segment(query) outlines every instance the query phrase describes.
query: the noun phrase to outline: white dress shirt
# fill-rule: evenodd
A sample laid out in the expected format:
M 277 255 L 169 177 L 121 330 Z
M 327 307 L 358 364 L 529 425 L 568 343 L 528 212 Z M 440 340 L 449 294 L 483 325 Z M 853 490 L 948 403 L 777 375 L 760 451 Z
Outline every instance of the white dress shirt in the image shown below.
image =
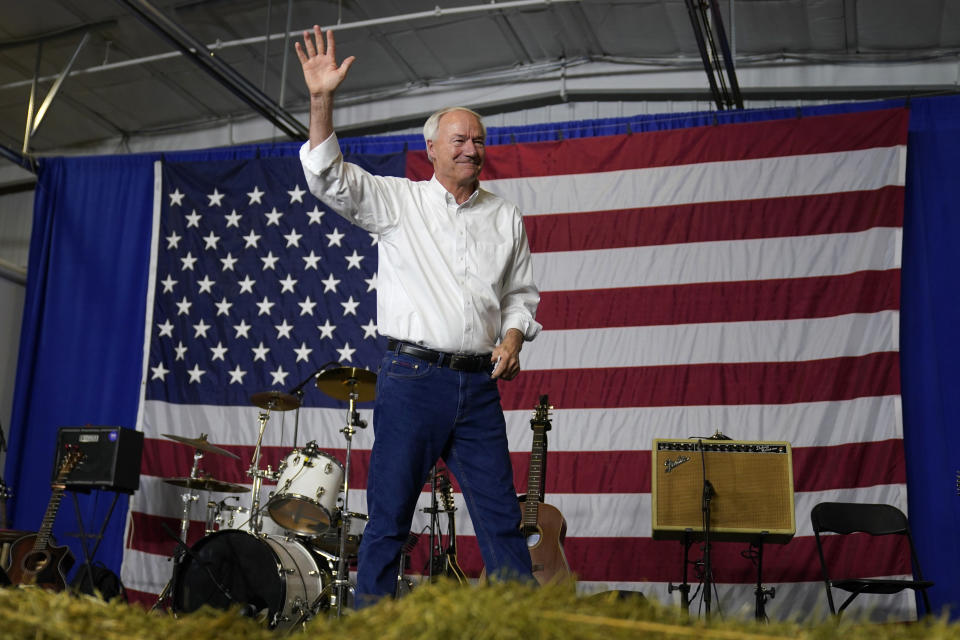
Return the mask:
M 542 327 L 534 318 L 540 295 L 532 277 L 530 250 L 518 207 L 479 187 L 462 205 L 436 180 L 414 182 L 405 178 L 372 175 L 354 164 L 344 162 L 335 133 L 311 150 L 306 142 L 299 151 L 309 190 L 325 204 L 351 222 L 378 235 L 379 268 L 377 278 L 378 333 L 445 352 L 488 354 L 511 327 L 519 330 L 527 341 L 534 339 Z

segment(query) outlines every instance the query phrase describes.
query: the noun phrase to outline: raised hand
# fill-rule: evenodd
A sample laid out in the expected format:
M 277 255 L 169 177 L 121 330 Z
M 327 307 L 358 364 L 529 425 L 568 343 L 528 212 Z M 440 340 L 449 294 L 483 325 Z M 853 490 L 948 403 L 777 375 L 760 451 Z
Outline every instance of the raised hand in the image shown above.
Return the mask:
M 308 31 L 303 31 L 303 44 L 295 43 L 295 49 L 302 66 L 305 81 L 311 97 L 326 96 L 331 96 L 343 81 L 356 58 L 352 56 L 348 57 L 339 65 L 336 60 L 334 35 L 332 30 L 327 31 L 325 44 L 322 31 L 319 26 L 313 25 L 313 39 Z

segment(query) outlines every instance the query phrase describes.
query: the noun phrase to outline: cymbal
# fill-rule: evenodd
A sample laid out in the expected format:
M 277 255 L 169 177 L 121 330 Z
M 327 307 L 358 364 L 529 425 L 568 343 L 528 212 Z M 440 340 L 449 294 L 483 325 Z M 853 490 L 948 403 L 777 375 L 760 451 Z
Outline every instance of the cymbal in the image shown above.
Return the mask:
M 161 434 L 162 436 L 190 446 L 195 449 L 208 452 L 227 456 L 239 460 L 239 456 L 229 451 L 212 444 L 208 442 L 206 434 L 201 433 L 200 438 L 194 439 L 178 436 L 171 434 Z
M 180 478 L 167 478 L 162 481 L 168 484 L 193 489 L 230 493 L 242 493 L 249 492 L 250 488 L 243 485 L 235 484 L 208 477 L 195 478 L 187 477 Z
M 355 386 L 358 394 L 357 401 L 362 402 L 374 400 L 375 394 L 376 374 L 366 369 L 355 367 L 342 367 L 325 371 L 317 376 L 317 387 L 327 395 L 340 400 L 349 400 L 351 388 Z
M 281 411 L 285 411 L 298 408 L 301 404 L 295 396 L 281 391 L 274 390 L 255 393 L 250 397 L 252 404 L 263 409 Z

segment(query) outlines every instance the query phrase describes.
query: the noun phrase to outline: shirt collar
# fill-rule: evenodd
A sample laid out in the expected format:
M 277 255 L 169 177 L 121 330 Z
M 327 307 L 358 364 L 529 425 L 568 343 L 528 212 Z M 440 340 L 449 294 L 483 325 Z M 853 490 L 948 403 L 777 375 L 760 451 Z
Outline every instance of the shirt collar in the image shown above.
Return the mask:
M 431 189 L 439 198 L 443 198 L 444 202 L 449 205 L 457 205 L 455 198 L 437 179 L 434 173 L 429 183 Z M 478 184 L 478 188 L 470 195 L 466 201 L 458 206 L 466 207 L 473 206 L 479 197 L 480 189 Z

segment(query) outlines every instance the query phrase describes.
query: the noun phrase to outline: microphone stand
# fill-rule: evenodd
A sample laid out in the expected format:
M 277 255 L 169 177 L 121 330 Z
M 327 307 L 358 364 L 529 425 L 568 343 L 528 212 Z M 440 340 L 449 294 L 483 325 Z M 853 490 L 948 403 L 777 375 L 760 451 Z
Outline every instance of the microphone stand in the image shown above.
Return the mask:
M 339 365 L 339 362 L 331 361 L 314 371 L 306 378 L 290 391 L 288 393 L 297 397 L 298 403 L 295 412 L 295 418 L 293 448 L 296 449 L 298 445 L 299 416 L 300 408 L 304 394 L 303 388 L 314 379 L 317 375 L 333 365 Z
M 705 616 L 709 621 L 711 613 L 712 591 L 712 568 L 710 534 L 710 503 L 715 492 L 713 486 L 707 478 L 706 474 L 705 455 L 702 440 L 698 440 L 703 472 L 702 511 L 703 515 L 704 553 L 704 593 L 703 597 Z

